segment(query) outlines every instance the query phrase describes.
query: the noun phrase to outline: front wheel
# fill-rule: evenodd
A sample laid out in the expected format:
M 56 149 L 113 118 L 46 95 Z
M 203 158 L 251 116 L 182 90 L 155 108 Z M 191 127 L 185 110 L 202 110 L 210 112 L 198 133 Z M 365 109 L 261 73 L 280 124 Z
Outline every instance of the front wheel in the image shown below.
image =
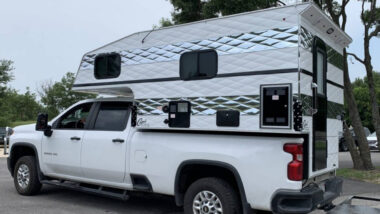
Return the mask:
M 236 192 L 232 186 L 227 182 L 221 179 L 217 178 L 203 178 L 194 182 L 188 189 L 185 194 L 184 204 L 184 208 L 185 214 L 240 214 L 240 204 Z
M 19 159 L 16 164 L 14 171 L 14 182 L 16 189 L 17 190 L 19 194 L 28 196 L 33 195 L 39 192 L 42 186 L 39 180 L 38 175 L 37 166 L 36 162 L 35 157 L 31 156 L 24 156 Z

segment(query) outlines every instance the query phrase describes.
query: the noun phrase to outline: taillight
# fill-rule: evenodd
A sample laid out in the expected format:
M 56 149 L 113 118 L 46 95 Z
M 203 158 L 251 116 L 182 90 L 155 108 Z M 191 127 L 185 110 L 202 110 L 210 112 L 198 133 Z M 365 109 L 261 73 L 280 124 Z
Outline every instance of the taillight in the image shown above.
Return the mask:
M 288 179 L 290 180 L 297 181 L 301 181 L 303 178 L 303 146 L 302 144 L 298 144 L 290 143 L 284 145 L 284 151 L 293 155 L 293 159 L 288 165 Z

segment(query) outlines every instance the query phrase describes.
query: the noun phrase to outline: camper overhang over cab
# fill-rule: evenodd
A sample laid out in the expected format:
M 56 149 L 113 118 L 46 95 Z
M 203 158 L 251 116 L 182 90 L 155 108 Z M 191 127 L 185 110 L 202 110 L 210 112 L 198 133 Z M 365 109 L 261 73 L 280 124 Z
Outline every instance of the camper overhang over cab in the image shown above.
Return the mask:
M 300 134 L 308 136 L 305 154 L 307 160 L 306 174 L 310 177 L 321 175 L 334 170 L 338 167 L 338 132 L 342 130 L 342 123 L 339 118 L 343 111 L 343 51 L 351 42 L 351 38 L 346 34 L 322 11 L 312 3 L 300 4 L 256 11 L 135 33 L 85 54 L 80 65 L 73 88 L 76 91 L 129 97 L 133 97 L 138 111 L 136 125 L 138 129 L 176 129 L 247 133 Z

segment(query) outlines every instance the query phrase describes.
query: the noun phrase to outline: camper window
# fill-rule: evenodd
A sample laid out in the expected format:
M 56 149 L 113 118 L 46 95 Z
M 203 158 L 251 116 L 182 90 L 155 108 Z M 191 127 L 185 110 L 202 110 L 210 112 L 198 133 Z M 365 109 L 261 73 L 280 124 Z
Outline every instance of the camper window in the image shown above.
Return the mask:
M 214 50 L 203 50 L 197 51 L 187 52 L 182 54 L 180 60 L 180 76 L 181 80 L 190 80 L 209 79 L 215 77 L 217 74 L 218 67 L 217 62 L 217 52 Z
M 119 54 L 115 53 L 109 53 L 111 54 L 106 54 L 98 55 L 95 59 L 94 74 L 96 79 L 101 79 L 116 78 L 120 75 L 121 69 L 121 58 Z
M 318 86 L 317 91 L 318 89 L 318 94 L 325 95 L 324 83 L 325 75 L 325 61 L 326 56 L 324 52 L 318 50 L 317 53 L 317 84 Z

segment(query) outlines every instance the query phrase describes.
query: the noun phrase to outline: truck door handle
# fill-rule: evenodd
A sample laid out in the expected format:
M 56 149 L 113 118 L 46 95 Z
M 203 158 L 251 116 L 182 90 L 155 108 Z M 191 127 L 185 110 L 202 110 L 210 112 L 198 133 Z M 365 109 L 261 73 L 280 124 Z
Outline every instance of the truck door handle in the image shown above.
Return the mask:
M 74 137 L 69 138 L 72 140 L 74 140 L 78 141 L 82 138 L 78 137 L 74 136 Z
M 117 142 L 120 143 L 124 143 L 124 140 L 122 139 L 116 138 L 118 139 L 113 139 L 112 142 L 117 143 Z

